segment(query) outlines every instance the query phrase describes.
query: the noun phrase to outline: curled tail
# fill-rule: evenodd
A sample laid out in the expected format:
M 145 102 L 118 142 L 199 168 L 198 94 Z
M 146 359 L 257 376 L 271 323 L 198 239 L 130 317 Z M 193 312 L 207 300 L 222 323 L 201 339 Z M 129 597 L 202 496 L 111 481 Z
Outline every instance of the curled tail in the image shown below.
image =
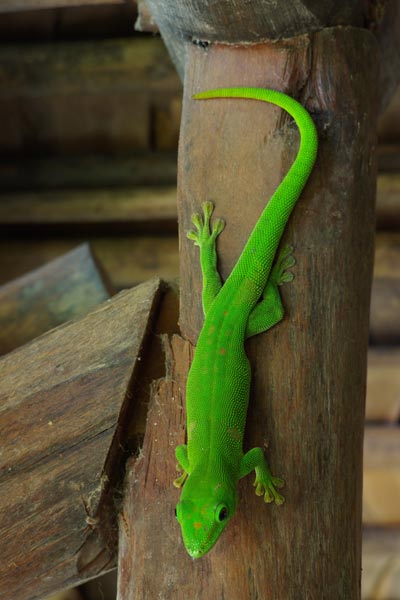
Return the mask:
M 245 277 L 250 277 L 263 289 L 266 283 L 281 238 L 290 215 L 311 173 L 316 158 L 318 143 L 317 133 L 313 120 L 305 108 L 295 100 L 281 92 L 260 88 L 224 88 L 206 91 L 193 95 L 194 99 L 229 98 L 238 98 L 259 100 L 279 106 L 293 117 L 300 131 L 300 145 L 296 158 L 285 177 L 276 190 L 264 209 L 249 238 L 242 253 L 225 284 L 237 286 Z

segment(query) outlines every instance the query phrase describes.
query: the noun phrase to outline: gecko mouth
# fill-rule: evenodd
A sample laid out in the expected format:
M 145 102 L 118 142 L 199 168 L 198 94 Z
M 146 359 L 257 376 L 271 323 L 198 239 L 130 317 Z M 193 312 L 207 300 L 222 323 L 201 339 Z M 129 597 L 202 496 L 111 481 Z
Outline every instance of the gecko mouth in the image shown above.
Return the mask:
M 217 541 L 219 537 L 215 535 L 218 529 L 218 524 L 215 524 L 210 530 L 205 538 L 199 546 L 195 548 L 187 548 L 189 555 L 194 559 L 202 557 L 205 554 L 214 546 Z

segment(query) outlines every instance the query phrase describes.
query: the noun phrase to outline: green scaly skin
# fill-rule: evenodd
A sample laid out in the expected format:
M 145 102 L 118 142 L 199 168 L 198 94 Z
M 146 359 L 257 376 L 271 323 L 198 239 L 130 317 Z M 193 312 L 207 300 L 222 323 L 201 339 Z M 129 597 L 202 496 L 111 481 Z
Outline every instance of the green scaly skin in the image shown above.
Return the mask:
M 177 447 L 176 456 L 183 473 L 174 483 L 178 487 L 184 486 L 175 512 L 181 527 L 185 546 L 190 556 L 196 558 L 203 556 L 213 547 L 235 511 L 238 498 L 238 480 L 255 469 L 255 492 L 267 502 L 283 503 L 284 499 L 277 490 L 283 486 L 283 480 L 272 476 L 262 449 L 254 448 L 244 454 L 242 448 L 248 404 L 251 372 L 244 348 L 245 339 L 269 329 L 284 317 L 278 286 L 294 277 L 286 270 L 294 265 L 290 247 L 286 246 L 273 267 L 274 259 L 283 233 L 290 215 L 306 183 L 315 162 L 318 142 L 314 124 L 308 112 L 296 101 L 281 92 L 256 88 L 226 88 L 203 92 L 194 96 L 195 99 L 223 98 L 243 98 L 260 100 L 280 106 L 293 117 L 300 131 L 300 147 L 295 161 L 260 216 L 236 264 L 226 282 L 222 285 L 217 269 L 216 239 L 225 226 L 221 219 L 210 221 L 213 210 L 212 202 L 203 202 L 203 216 L 197 214 L 192 217 L 196 230 L 189 231 L 188 236 L 199 246 L 203 281 L 202 299 L 205 318 L 188 377 L 186 395 L 187 417 L 187 444 Z

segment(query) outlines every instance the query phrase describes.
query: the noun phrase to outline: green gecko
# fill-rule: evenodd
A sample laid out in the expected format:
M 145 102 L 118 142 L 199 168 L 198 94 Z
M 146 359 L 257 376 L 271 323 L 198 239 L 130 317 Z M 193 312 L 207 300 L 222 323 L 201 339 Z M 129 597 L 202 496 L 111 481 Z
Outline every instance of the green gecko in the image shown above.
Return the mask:
M 262 449 L 257 446 L 244 454 L 242 449 L 249 397 L 251 375 L 249 362 L 244 349 L 244 340 L 267 330 L 282 320 L 284 312 L 278 288 L 283 282 L 292 280 L 293 276 L 288 269 L 294 265 L 291 247 L 286 246 L 273 266 L 275 255 L 290 215 L 310 175 L 316 158 L 318 142 L 315 126 L 309 114 L 298 102 L 281 92 L 257 88 L 226 88 L 207 91 L 194 95 L 194 99 L 225 98 L 243 98 L 261 100 L 281 107 L 293 117 L 300 131 L 300 146 L 294 163 L 264 209 L 231 273 L 223 285 L 217 270 L 216 238 L 224 229 L 224 221 L 218 218 L 211 223 L 213 204 L 207 201 L 202 204 L 203 216 L 196 214 L 191 217 L 197 231 L 190 230 L 187 235 L 200 249 L 200 260 L 203 279 L 202 301 L 205 318 L 198 340 L 193 361 L 188 376 L 186 392 L 187 424 L 187 444 L 176 447 L 176 457 L 183 473 L 173 484 L 183 489 L 176 511 L 187 553 L 194 558 L 201 557 L 212 548 L 236 510 L 238 498 L 237 486 L 240 479 L 255 470 L 255 492 L 267 502 L 283 503 L 284 499 L 277 490 L 283 486 L 283 480 L 272 476 Z

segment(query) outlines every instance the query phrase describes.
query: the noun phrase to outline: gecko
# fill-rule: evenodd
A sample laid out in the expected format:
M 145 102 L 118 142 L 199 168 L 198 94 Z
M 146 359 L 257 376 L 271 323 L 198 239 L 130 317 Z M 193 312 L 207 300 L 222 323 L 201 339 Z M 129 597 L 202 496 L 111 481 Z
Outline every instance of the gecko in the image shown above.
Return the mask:
M 246 339 L 266 331 L 282 320 L 284 311 L 278 286 L 293 279 L 293 273 L 289 270 L 295 263 L 292 246 L 284 246 L 279 256 L 275 259 L 282 236 L 291 213 L 312 171 L 317 154 L 318 140 L 315 125 L 307 110 L 297 101 L 281 92 L 262 88 L 235 87 L 211 90 L 195 94 L 193 99 L 235 98 L 259 100 L 281 107 L 293 118 L 300 132 L 300 143 L 297 155 L 289 170 L 266 205 L 229 276 L 223 284 L 217 269 L 216 241 L 226 224 L 221 218 L 211 220 L 215 204 L 209 201 L 202 203 L 202 214 L 192 215 L 193 228 L 186 234 L 199 248 L 203 284 L 202 299 L 204 318 L 186 383 L 186 444 L 177 446 L 176 457 L 181 474 L 174 482 L 175 486 L 183 489 L 174 513 L 181 527 L 184 545 L 191 558 L 203 557 L 215 544 L 236 510 L 238 501 L 238 483 L 241 478 L 255 470 L 255 493 L 269 503 L 283 504 L 284 498 L 278 490 L 285 484 L 281 478 L 273 476 L 261 447 L 255 447 L 244 453 L 243 442 L 249 399 L 251 371 L 244 345 Z

